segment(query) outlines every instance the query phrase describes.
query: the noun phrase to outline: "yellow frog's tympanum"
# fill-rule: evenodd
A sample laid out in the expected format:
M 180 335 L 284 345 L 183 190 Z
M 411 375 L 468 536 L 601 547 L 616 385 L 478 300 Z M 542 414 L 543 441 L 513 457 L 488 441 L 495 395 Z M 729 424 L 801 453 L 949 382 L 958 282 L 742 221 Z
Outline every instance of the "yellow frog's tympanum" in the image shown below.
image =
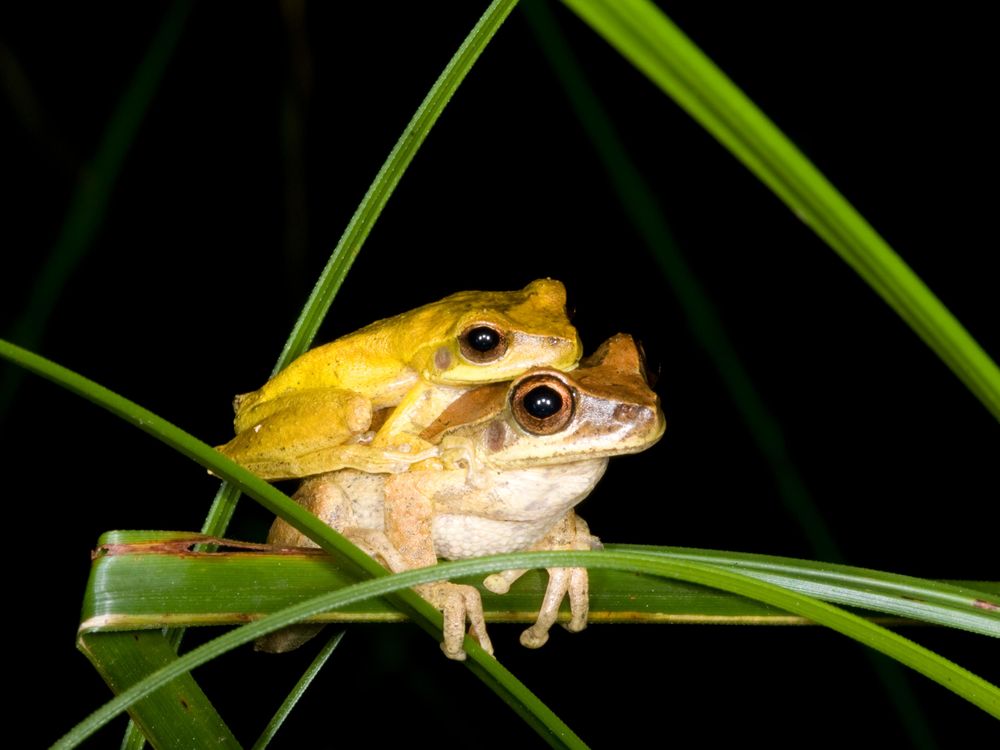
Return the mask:
M 414 465 L 405 473 L 375 475 L 347 469 L 306 479 L 295 498 L 305 507 L 383 561 L 392 572 L 435 564 L 438 558 L 457 559 L 518 550 L 591 549 L 601 546 L 572 508 L 592 491 L 606 469 L 609 456 L 643 451 L 662 436 L 666 424 L 656 394 L 648 387 L 641 357 L 631 337 L 618 334 L 569 374 L 552 368 L 535 368 L 508 383 L 481 386 L 465 393 L 423 431 L 423 439 L 466 457 L 451 469 L 434 460 Z M 464 659 L 462 643 L 467 618 L 479 643 L 492 653 L 477 589 L 444 581 L 419 587 L 417 591 L 445 613 L 444 652 L 451 658 Z M 549 584 L 536 622 L 522 634 L 521 643 L 532 648 L 544 644 L 563 598 L 568 595 L 572 617 L 566 627 L 576 632 L 587 625 L 588 583 L 586 568 L 549 569 Z M 271 529 L 270 543 L 289 546 L 312 546 L 309 540 L 279 519 Z M 280 633 L 257 645 L 271 651 L 294 649 L 311 630 Z M 523 571 L 510 571 L 487 577 L 486 587 L 503 594 Z
M 461 292 L 411 311 L 375 323 L 302 355 L 257 391 L 236 397 L 235 438 L 218 450 L 267 480 L 310 476 L 344 467 L 370 472 L 398 472 L 439 452 L 418 434 L 470 386 L 508 380 L 537 365 L 572 370 L 582 353 L 581 343 L 565 312 L 565 289 L 559 281 L 542 278 L 515 292 Z M 375 435 L 370 434 L 373 412 L 389 407 L 397 407 Z

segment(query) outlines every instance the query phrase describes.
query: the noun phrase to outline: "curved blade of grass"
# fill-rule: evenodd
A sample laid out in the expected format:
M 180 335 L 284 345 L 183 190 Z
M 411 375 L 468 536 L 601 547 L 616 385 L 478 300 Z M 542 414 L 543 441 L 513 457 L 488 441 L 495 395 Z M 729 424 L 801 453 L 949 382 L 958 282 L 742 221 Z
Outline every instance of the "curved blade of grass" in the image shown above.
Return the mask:
M 9 335 L 11 339 L 28 348 L 36 348 L 45 327 L 64 286 L 86 254 L 105 218 L 107 207 L 125 159 L 154 96 L 182 32 L 192 5 L 191 0 L 177 0 L 171 5 L 108 122 L 95 155 L 80 175 L 57 239 L 32 287 L 26 308 L 15 323 Z M 0 416 L 5 414 L 17 390 L 23 373 L 17 368 L 4 368 L 0 380 Z
M 815 562 L 784 557 L 681 548 L 632 545 L 606 545 L 609 550 L 639 552 L 668 559 L 715 565 L 827 601 L 886 613 L 1000 638 L 1000 602 L 995 594 L 968 587 L 844 565 Z
M 259 738 L 254 744 L 252 750 L 264 750 L 271 741 L 302 695 L 325 664 L 344 636 L 345 631 L 339 631 L 330 638 L 320 651 L 286 698 Z
M 146 745 L 146 738 L 139 726 L 134 721 L 130 720 L 125 732 L 120 746 L 120 750 L 140 750 Z M 176 646 L 171 644 L 172 651 L 176 652 Z
M 834 606 L 785 589 L 710 565 L 670 560 L 642 552 L 604 552 L 599 553 L 561 552 L 535 552 L 493 556 L 440 564 L 358 583 L 341 590 L 316 597 L 231 631 L 180 657 L 173 663 L 124 691 L 88 717 L 55 744 L 56 748 L 73 747 L 131 704 L 178 676 L 238 646 L 306 617 L 369 597 L 379 596 L 431 581 L 518 568 L 561 567 L 615 568 L 650 575 L 670 577 L 717 588 L 760 600 L 828 626 L 897 660 L 938 682 L 994 716 L 1000 719 L 1000 689 L 948 660 L 894 633 Z M 466 648 L 475 671 L 482 669 L 498 679 L 513 677 L 491 658 L 480 660 L 483 651 L 467 637 Z M 583 746 L 577 737 L 542 735 L 556 746 Z
M 410 163 L 456 90 L 500 26 L 516 5 L 517 0 L 494 0 L 452 57 L 414 114 L 379 171 L 352 217 L 313 289 L 281 352 L 273 372 L 279 372 L 308 348 L 370 231 Z M 238 489 L 224 485 L 218 491 L 202 529 L 204 533 L 216 536 L 224 535 L 240 493 Z
M 720 141 L 850 265 L 874 289 L 937 354 L 996 417 L 1000 418 L 1000 370 L 957 320 L 855 209 L 776 127 L 650 0 L 563 0 L 574 11 Z

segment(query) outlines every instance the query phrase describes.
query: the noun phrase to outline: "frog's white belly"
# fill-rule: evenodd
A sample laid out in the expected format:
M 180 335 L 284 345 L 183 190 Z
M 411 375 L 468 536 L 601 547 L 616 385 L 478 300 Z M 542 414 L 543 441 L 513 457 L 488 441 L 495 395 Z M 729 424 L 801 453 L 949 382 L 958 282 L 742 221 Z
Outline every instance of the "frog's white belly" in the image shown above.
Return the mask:
M 449 497 L 435 498 L 435 510 L 432 527 L 436 556 L 447 559 L 458 559 L 527 549 L 542 538 L 563 515 L 588 495 L 604 473 L 608 462 L 607 457 L 572 463 L 497 472 L 492 475 L 487 487 L 475 493 L 475 500 L 470 503 L 469 490 L 465 487 L 461 512 L 449 512 Z

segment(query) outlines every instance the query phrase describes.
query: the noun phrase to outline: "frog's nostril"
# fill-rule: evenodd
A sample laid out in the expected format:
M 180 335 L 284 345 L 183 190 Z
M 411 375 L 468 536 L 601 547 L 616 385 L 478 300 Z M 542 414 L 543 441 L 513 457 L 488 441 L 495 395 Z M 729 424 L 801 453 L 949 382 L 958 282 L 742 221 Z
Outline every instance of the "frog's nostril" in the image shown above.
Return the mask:
M 614 408 L 613 417 L 616 421 L 623 422 L 629 422 L 634 421 L 639 414 L 642 408 L 633 404 L 620 404 Z

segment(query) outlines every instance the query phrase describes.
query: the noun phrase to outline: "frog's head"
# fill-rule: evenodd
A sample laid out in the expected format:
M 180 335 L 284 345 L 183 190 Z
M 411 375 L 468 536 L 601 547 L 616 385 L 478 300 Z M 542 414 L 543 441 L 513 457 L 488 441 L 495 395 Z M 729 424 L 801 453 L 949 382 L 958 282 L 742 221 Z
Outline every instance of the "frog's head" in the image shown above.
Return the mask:
M 436 383 L 461 385 L 509 380 L 533 367 L 544 366 L 567 371 L 575 367 L 582 353 L 582 344 L 566 313 L 566 292 L 561 282 L 542 278 L 515 292 L 460 292 L 412 313 L 405 335 L 422 342 L 413 353 L 410 365 L 426 379 Z
M 425 438 L 452 442 L 470 439 L 486 464 L 500 468 L 511 468 L 571 462 L 643 451 L 659 440 L 665 429 L 665 419 L 657 396 L 648 385 L 642 355 L 631 336 L 619 334 L 610 339 L 570 373 L 548 368 L 535 368 L 507 384 L 488 385 L 471 391 L 453 403 L 425 433 Z

